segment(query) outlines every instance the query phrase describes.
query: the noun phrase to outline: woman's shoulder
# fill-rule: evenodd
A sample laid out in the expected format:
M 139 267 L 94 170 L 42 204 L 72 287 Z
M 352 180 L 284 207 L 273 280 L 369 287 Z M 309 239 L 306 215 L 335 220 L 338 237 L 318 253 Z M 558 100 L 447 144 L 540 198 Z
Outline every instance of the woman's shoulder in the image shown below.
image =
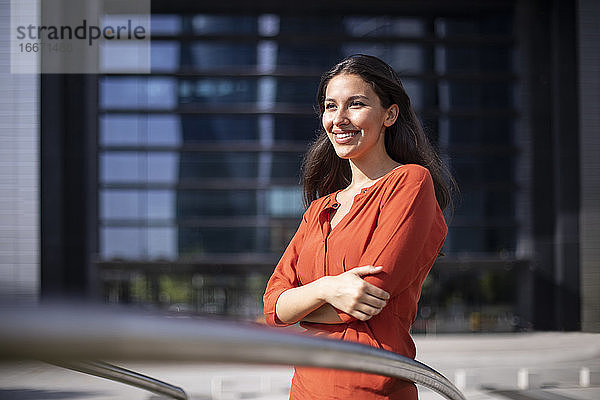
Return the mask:
M 433 203 L 437 203 L 435 193 L 435 189 L 432 177 L 428 169 L 423 166 L 415 164 L 406 164 L 393 171 L 393 176 L 390 176 L 385 185 L 382 189 L 381 193 L 383 204 L 387 204 L 390 201 L 409 202 L 416 198 L 427 199 Z
M 417 184 L 422 184 L 427 182 L 432 181 L 431 175 L 429 171 L 426 167 L 416 164 L 405 164 L 393 170 L 390 174 L 390 179 L 387 180 L 389 185 L 395 185 L 399 183 L 406 184 L 414 183 Z

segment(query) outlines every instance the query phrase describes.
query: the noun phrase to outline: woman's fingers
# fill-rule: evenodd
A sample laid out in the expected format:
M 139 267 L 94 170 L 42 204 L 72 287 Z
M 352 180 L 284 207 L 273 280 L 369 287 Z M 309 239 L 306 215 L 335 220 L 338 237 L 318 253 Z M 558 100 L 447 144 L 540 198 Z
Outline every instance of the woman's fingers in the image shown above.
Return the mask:
M 359 300 L 354 306 L 353 309 L 363 314 L 368 317 L 367 319 L 380 313 L 387 304 L 385 300 L 369 295 L 363 295 Z M 359 319 L 366 320 L 361 318 Z
M 362 303 L 375 308 L 380 309 L 384 308 L 387 304 L 387 301 L 384 300 L 380 298 L 369 295 L 365 295 L 362 300 Z
M 362 276 L 380 272 L 383 268 L 371 266 L 364 266 L 355 268 L 336 276 L 331 276 L 324 280 L 324 285 L 323 297 L 326 302 L 352 316 L 363 321 L 369 319 L 373 316 L 379 314 L 386 305 L 387 301 L 390 297 L 389 293 L 365 281 Z
M 379 307 L 375 306 L 365 303 L 361 303 L 357 305 L 356 305 L 355 309 L 361 312 L 370 316 L 373 316 L 379 314 L 383 308 L 384 307 Z
M 362 321 L 368 320 L 381 312 L 382 308 L 374 307 L 367 304 L 362 303 L 355 306 L 349 314 Z
M 361 278 L 366 275 L 375 274 L 381 272 L 384 268 L 381 266 L 363 266 L 357 267 L 346 272 L 351 273 Z M 365 281 L 365 291 L 369 294 L 378 298 L 386 300 L 390 298 L 389 293 Z
M 375 315 L 369 315 L 357 310 L 355 310 L 349 313 L 349 314 L 355 318 L 361 321 L 366 321 L 372 318 Z
M 365 283 L 365 293 L 372 296 L 383 300 L 387 300 L 390 298 L 390 294 L 384 290 L 379 288 L 378 287 L 367 282 L 363 282 Z

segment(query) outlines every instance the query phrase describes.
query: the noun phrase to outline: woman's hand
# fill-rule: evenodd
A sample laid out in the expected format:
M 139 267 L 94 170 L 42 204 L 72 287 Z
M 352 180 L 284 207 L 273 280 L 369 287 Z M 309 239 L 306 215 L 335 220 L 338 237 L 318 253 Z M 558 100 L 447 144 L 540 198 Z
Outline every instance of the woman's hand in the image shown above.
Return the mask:
M 362 321 L 368 320 L 382 311 L 390 297 L 389 293 L 363 280 L 362 277 L 366 275 L 375 274 L 381 271 L 383 267 L 365 266 L 357 267 L 336 276 L 328 276 L 321 278 L 323 287 L 323 292 L 324 300 L 336 308 Z
M 387 292 L 363 280 L 362 276 L 379 273 L 383 267 L 364 266 L 352 269 L 336 276 L 326 276 L 305 285 L 287 290 L 280 295 L 276 303 L 276 316 L 283 323 L 292 324 L 301 320 L 320 323 L 343 323 L 334 307 L 362 321 L 368 320 L 379 313 L 387 303 L 390 296 Z

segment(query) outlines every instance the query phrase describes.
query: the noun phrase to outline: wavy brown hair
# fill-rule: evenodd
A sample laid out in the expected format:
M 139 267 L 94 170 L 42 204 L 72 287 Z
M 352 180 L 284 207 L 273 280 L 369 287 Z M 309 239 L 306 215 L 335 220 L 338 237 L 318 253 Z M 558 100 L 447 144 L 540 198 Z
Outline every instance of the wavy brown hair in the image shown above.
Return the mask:
M 385 130 L 385 147 L 388 154 L 394 161 L 403 164 L 418 164 L 428 169 L 432 177 L 438 204 L 443 211 L 452 201 L 452 193 L 456 188 L 456 184 L 452 176 L 429 141 L 413 109 L 409 98 L 398 76 L 388 64 L 374 56 L 358 54 L 346 58 L 322 75 L 316 98 L 319 117 L 323 116 L 325 95 L 328 84 L 333 77 L 342 74 L 351 74 L 359 76 L 372 87 L 385 109 L 396 103 L 399 108 L 399 114 L 395 123 Z M 303 169 L 304 200 L 306 205 L 318 198 L 348 186 L 351 181 L 351 172 L 348 160 L 338 157 L 324 129 L 321 127 L 317 138 L 310 146 L 304 158 Z

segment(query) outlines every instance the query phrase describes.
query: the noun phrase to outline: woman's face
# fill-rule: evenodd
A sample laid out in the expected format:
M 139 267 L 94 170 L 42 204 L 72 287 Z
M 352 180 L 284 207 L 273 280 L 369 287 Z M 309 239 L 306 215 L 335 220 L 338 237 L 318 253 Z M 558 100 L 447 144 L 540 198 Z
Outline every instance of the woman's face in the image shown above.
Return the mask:
M 363 80 L 360 76 L 352 74 L 340 74 L 331 79 L 326 87 L 324 105 L 324 111 L 322 117 L 322 124 L 338 156 L 345 159 L 377 158 L 386 154 L 384 136 L 386 127 L 390 126 L 396 121 L 398 108 L 395 104 L 387 108 L 383 107 L 379 98 L 368 83 Z

